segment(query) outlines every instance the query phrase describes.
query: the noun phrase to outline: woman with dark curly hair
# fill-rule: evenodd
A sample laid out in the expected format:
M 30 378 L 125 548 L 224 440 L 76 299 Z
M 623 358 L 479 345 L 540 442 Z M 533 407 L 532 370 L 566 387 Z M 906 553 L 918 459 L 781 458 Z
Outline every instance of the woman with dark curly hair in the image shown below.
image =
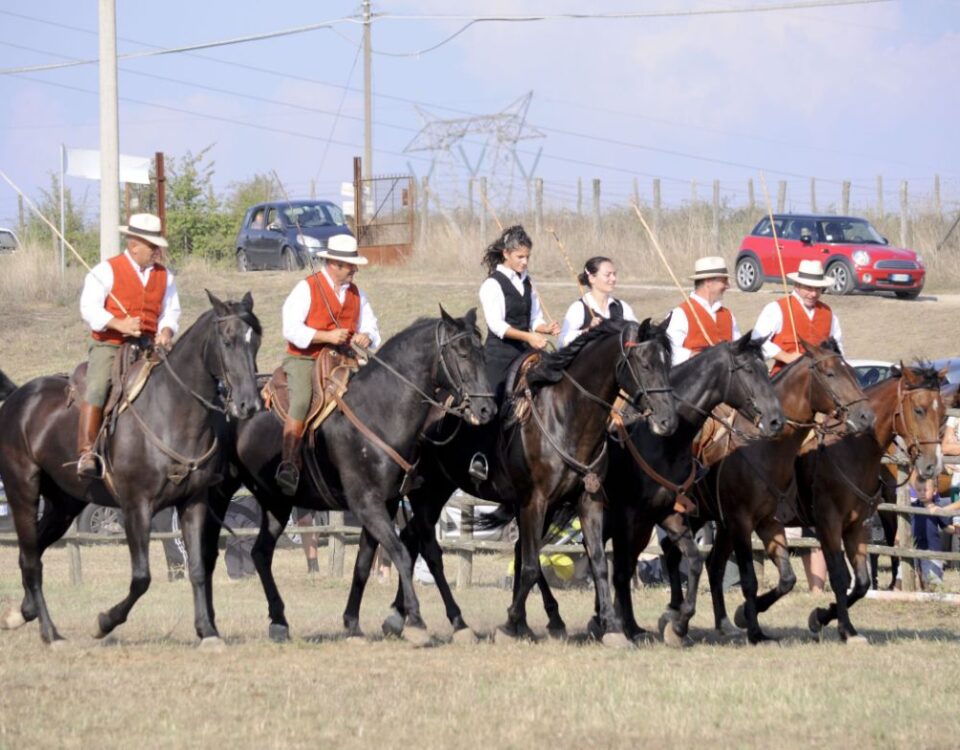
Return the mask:
M 490 274 L 480 287 L 479 296 L 488 331 L 485 346 L 488 378 L 500 397 L 507 371 L 514 358 L 531 348 L 542 349 L 548 345 L 547 335 L 557 335 L 560 329 L 558 323 L 545 323 L 538 294 L 534 289 L 527 271 L 532 242 L 522 226 L 517 225 L 508 228 L 484 252 L 483 263 Z
M 559 338 L 560 347 L 565 346 L 577 338 L 580 334 L 598 324 L 604 319 L 634 321 L 638 320 L 629 304 L 612 296 L 617 283 L 616 266 L 610 258 L 603 256 L 595 256 L 587 260 L 582 271 L 578 277 L 579 284 L 588 290 L 581 298 L 570 305 L 564 318 Z

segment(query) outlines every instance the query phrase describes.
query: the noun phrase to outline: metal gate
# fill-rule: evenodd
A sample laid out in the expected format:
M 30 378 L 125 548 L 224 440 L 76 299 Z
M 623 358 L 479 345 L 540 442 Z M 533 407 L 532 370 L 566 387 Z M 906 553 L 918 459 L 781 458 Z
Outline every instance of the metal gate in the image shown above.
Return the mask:
M 414 182 L 410 175 L 381 176 L 364 179 L 361 175 L 360 157 L 355 157 L 354 162 L 354 188 L 356 235 L 361 252 L 371 263 L 389 265 L 405 262 L 412 254 L 414 234 Z

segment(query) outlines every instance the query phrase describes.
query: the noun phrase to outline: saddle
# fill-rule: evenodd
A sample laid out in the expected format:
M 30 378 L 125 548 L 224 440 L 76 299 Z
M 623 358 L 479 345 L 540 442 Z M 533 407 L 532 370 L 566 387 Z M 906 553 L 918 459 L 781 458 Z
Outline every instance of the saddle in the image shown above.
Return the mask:
M 527 377 L 531 369 L 539 363 L 542 357 L 541 353 L 537 351 L 532 351 L 516 358 L 508 370 L 505 382 L 504 397 L 507 415 L 504 421 L 504 427 L 509 427 L 516 424 L 523 425 L 530 419 L 531 400 L 528 395 L 529 391 Z
M 723 420 L 728 424 L 732 424 L 737 415 L 736 410 L 725 404 L 719 404 L 713 411 L 710 417 L 706 419 L 698 435 L 694 438 L 693 453 L 697 460 L 704 466 L 709 466 L 720 461 L 730 452 L 732 435 L 726 425 L 719 420 Z
M 103 425 L 110 425 L 111 431 L 116 419 L 141 393 L 151 373 L 162 362 L 154 347 L 146 348 L 135 342 L 125 342 L 121 346 L 113 363 L 107 397 L 103 412 Z M 69 377 L 67 406 L 85 397 L 88 362 L 81 362 Z
M 330 347 L 325 347 L 315 361 L 313 373 L 313 386 L 310 406 L 305 423 L 309 434 L 313 433 L 336 408 L 338 399 L 342 398 L 348 388 L 349 379 L 359 368 L 358 359 Z M 286 419 L 289 409 L 290 399 L 286 373 L 279 366 L 266 381 L 261 391 L 261 395 L 266 409 L 270 411 L 282 422 Z

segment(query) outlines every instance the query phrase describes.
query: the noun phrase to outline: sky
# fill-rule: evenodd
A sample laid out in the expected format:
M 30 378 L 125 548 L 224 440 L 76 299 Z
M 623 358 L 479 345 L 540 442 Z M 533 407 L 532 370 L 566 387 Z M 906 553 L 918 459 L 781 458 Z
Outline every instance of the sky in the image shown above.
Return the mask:
M 532 14 L 699 11 L 784 5 L 783 0 L 463 0 L 373 0 L 373 23 L 374 173 L 429 175 L 442 203 L 452 205 L 462 196 L 468 173 L 459 152 L 409 151 L 427 120 L 497 114 L 530 93 L 526 138 L 516 145 L 517 162 L 476 134 L 461 142 L 466 158 L 497 184 L 502 201 L 509 185 L 522 192 L 523 173 L 544 179 L 547 206 L 574 208 L 577 180 L 601 179 L 604 206 L 627 204 L 635 179 L 643 201 L 649 201 L 653 177 L 660 177 L 664 203 L 678 207 L 693 197 L 709 201 L 715 179 L 728 205 L 744 205 L 750 178 L 761 200 L 760 175 L 775 194 L 777 181 L 786 179 L 788 208 L 807 211 L 814 177 L 819 208 L 838 203 L 843 180 L 852 182 L 852 205 L 873 206 L 878 175 L 882 176 L 887 210 L 897 205 L 898 184 L 908 179 L 912 201 L 928 199 L 938 174 L 945 210 L 960 210 L 960 145 L 954 131 L 960 119 L 960 1 L 914 0 L 745 13 L 609 19 L 551 19 L 534 22 L 480 22 L 430 51 L 465 25 L 465 17 Z M 363 153 L 361 26 L 343 21 L 327 29 L 201 51 L 119 61 L 120 151 L 134 156 L 163 151 L 169 160 L 210 147 L 217 189 L 275 169 L 291 197 L 307 195 L 313 180 L 318 196 L 338 199 L 342 182 L 352 179 L 352 156 Z M 59 148 L 98 148 L 98 72 L 95 63 L 61 70 L 1 75 L 0 166 L 33 197 L 59 168 Z M 120 54 L 242 37 L 360 15 L 359 2 L 278 0 L 265 4 L 250 0 L 166 1 L 116 0 L 118 47 Z M 97 57 L 97 0 L 6 0 L 0 10 L 0 70 Z M 70 177 L 66 181 L 91 218 L 98 214 L 99 190 L 95 182 Z M 0 224 L 16 223 L 16 195 L 5 184 L 0 187 Z

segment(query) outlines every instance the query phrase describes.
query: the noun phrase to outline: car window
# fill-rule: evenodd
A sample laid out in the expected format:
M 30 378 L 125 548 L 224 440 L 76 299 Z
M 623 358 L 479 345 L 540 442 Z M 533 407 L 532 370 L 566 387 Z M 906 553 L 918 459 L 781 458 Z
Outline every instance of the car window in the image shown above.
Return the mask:
M 825 241 L 837 243 L 874 244 L 884 244 L 882 236 L 865 220 L 859 219 L 827 219 L 820 222 L 820 224 Z
M 316 203 L 291 206 L 285 208 L 283 212 L 288 224 L 302 227 L 343 226 L 346 222 L 339 208 L 331 204 Z
M 772 237 L 770 220 L 767 216 L 759 222 L 753 233 L 756 236 Z M 774 222 L 774 227 L 778 237 L 783 235 L 784 225 L 784 219 L 776 218 Z
M 16 249 L 17 245 L 16 241 L 12 232 L 0 230 L 0 249 L 5 250 L 12 250 Z
M 782 231 L 781 236 L 785 239 L 800 240 L 805 233 L 809 234 L 812 240 L 817 240 L 817 233 L 816 224 L 813 220 L 807 219 L 793 219 L 786 223 Z
M 268 209 L 267 217 L 266 222 L 266 226 L 269 226 L 275 222 L 278 222 L 278 209 L 274 207 Z
M 251 217 L 250 226 L 251 229 L 262 229 L 264 226 L 264 219 L 265 209 L 261 208 L 254 212 L 252 219 Z

